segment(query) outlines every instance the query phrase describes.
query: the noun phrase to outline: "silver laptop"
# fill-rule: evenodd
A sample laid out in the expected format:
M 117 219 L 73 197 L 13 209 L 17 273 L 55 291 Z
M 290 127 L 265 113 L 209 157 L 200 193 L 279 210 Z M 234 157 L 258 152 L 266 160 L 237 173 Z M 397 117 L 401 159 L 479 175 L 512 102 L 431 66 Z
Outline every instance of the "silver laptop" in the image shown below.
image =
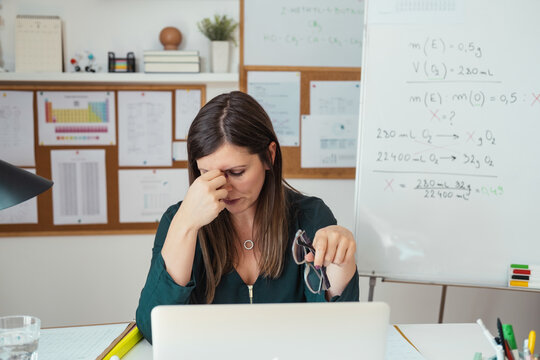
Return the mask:
M 159 306 L 153 309 L 151 315 L 153 342 L 153 360 L 159 360 L 288 360 L 357 359 L 384 360 L 386 337 L 389 320 L 389 308 L 387 304 L 375 302 L 344 302 L 338 303 L 243 304 L 227 305 L 187 305 Z

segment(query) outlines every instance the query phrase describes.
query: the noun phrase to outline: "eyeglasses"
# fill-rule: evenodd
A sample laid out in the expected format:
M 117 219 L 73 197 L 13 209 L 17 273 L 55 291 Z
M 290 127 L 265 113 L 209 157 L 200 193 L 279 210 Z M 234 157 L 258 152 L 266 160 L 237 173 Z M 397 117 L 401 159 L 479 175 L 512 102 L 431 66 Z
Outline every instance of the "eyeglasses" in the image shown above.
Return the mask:
M 312 241 L 307 236 L 303 230 L 298 230 L 295 236 L 292 247 L 292 253 L 294 261 L 299 265 L 306 263 L 304 274 L 304 280 L 309 290 L 313 293 L 320 294 L 322 290 L 328 290 L 330 287 L 330 283 L 326 273 L 326 267 L 322 266 L 320 269 L 316 269 L 313 263 L 307 262 L 305 261 L 305 257 L 309 252 L 315 255 L 315 249 L 312 245 Z

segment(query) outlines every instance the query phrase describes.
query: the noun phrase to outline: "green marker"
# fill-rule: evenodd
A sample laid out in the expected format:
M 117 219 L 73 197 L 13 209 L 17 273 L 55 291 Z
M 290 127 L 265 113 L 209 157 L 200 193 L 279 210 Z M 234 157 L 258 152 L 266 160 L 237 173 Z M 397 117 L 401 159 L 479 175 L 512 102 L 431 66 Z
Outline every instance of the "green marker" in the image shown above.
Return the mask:
M 517 264 L 511 264 L 510 267 L 514 269 L 521 269 L 536 270 L 540 270 L 540 265 L 535 265 Z
M 508 344 L 511 350 L 516 350 L 517 346 L 514 333 L 513 328 L 511 324 L 503 324 L 502 326 L 504 339 L 508 341 Z

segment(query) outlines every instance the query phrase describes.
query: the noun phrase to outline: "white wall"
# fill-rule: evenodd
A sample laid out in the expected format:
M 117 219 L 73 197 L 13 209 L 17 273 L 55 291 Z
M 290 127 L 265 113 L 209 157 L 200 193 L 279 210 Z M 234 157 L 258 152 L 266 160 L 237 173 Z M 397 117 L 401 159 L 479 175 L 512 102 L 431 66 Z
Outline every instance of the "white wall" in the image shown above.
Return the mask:
M 123 235 L 119 236 L 72 236 L 0 238 L 0 315 L 23 313 L 36 315 L 42 319 L 44 326 L 98 323 L 129 320 L 133 319 L 140 291 L 144 283 L 150 260 L 153 235 Z M 199 49 L 203 57 L 208 57 L 208 41 L 196 30 L 195 23 L 202 18 L 222 12 L 238 19 L 238 0 L 90 0 L 84 1 L 70 0 L 3 0 L 0 12 L 5 24 L 0 26 L 1 61 L 9 70 L 14 68 L 14 19 L 16 14 L 35 14 L 60 15 L 65 22 L 66 42 L 66 59 L 78 51 L 92 50 L 99 61 L 104 61 L 107 51 L 112 50 L 119 54 L 135 50 L 138 61 L 143 49 L 159 48 L 158 33 L 164 26 L 175 25 L 185 34 L 181 49 Z M 496 316 L 513 325 L 520 340 L 531 327 L 540 330 L 540 293 L 532 293 L 449 287 L 445 315 L 445 322 L 471 322 L 481 316 L 493 332 Z M 399 323 L 424 323 L 437 321 L 441 287 L 437 286 L 384 283 L 379 283 L 375 290 L 375 300 L 388 301 L 392 310 L 391 321 Z M 292 185 L 309 194 L 321 196 L 333 210 L 339 223 L 351 229 L 354 225 L 354 180 L 290 180 Z M 366 301 L 368 291 L 367 278 L 361 280 L 361 299 Z M 209 88 L 209 98 L 228 88 Z

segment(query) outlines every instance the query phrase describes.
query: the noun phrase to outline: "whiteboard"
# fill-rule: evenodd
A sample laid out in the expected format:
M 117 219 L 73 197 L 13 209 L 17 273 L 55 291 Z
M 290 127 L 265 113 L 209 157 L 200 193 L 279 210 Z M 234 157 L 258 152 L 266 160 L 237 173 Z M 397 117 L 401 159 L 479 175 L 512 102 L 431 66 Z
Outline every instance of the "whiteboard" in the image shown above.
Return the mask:
M 357 170 L 356 197 L 356 218 L 357 260 L 360 272 L 396 279 L 492 286 L 505 286 L 510 263 L 540 263 L 540 217 L 537 212 L 540 201 L 540 22 L 540 0 L 499 0 L 381 1 L 367 1 Z
M 362 33 L 351 29 L 362 29 L 364 16 L 364 0 L 244 0 L 244 65 L 306 66 L 360 67 L 362 55 Z

